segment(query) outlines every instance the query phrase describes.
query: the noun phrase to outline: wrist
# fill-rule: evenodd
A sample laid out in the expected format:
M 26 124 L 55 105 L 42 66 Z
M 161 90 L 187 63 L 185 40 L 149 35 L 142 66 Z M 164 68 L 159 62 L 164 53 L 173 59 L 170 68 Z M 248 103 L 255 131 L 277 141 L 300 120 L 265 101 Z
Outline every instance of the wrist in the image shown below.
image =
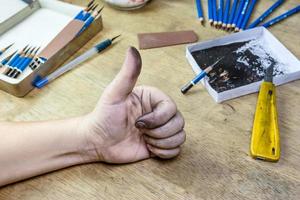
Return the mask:
M 88 114 L 74 119 L 74 130 L 75 134 L 79 136 L 80 144 L 78 149 L 81 156 L 83 158 L 84 162 L 96 162 L 103 161 L 103 159 L 101 147 L 103 147 L 103 140 L 101 136 L 102 131 L 97 129 L 95 118 L 93 113 Z

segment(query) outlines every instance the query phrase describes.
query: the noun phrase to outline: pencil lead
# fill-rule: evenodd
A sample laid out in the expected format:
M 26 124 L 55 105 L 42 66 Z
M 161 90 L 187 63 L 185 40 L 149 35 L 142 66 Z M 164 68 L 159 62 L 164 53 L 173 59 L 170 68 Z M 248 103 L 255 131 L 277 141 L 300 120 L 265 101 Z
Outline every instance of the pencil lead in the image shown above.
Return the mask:
M 111 39 L 112 42 L 116 39 L 121 36 L 121 34 L 117 36 L 116 36 Z
M 14 43 L 11 44 L 1 50 L 0 51 L 3 52 L 7 51 L 11 46 L 13 46 Z
M 23 56 L 27 55 L 27 54 L 31 49 L 32 47 L 29 46 L 26 50 L 21 53 Z
M 18 52 L 16 51 L 14 52 L 2 60 L 2 63 L 4 61 L 8 61 Z
M 29 46 L 30 45 L 26 45 L 20 52 L 20 54 L 25 52 Z
M 211 68 L 212 66 L 212 68 L 216 65 L 222 60 L 225 58 L 224 56 L 222 57 L 215 62 L 215 63 L 210 66 Z
M 86 7 L 88 8 L 92 6 L 94 4 L 95 0 L 91 0 L 93 1 L 90 1 Z
M 85 9 L 87 11 L 85 12 L 89 12 L 94 11 L 92 9 L 94 8 L 95 4 L 94 2 L 93 4 L 90 5 L 92 6 L 90 6 Z
M 32 55 L 33 53 L 36 49 L 36 47 L 33 47 L 30 52 L 28 52 L 29 55 L 28 56 Z
M 104 6 L 102 6 L 97 12 L 97 15 L 94 17 L 97 18 L 101 15 L 101 13 L 104 8 Z
M 98 14 L 100 14 L 104 8 L 104 6 L 103 6 L 98 10 Z
M 91 11 L 93 11 L 97 8 L 99 4 L 95 4 L 91 9 Z
M 41 47 L 42 46 L 38 47 L 34 53 L 34 55 L 38 55 L 37 54 L 39 51 Z

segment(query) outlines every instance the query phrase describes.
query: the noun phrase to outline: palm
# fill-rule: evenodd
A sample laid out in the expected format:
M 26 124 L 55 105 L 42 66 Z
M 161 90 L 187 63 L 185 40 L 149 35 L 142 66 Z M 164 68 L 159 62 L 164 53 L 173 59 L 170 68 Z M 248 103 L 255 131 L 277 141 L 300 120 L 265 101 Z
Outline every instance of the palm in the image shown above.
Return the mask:
M 102 155 L 107 162 L 118 163 L 122 163 L 133 162 L 144 159 L 148 158 L 150 154 L 147 148 L 141 131 L 135 127 L 135 123 L 138 117 L 142 116 L 143 112 L 142 104 L 135 94 L 131 93 L 126 100 L 115 104 L 109 102 L 105 103 L 101 102 L 99 106 L 97 111 L 100 115 L 97 123 L 102 125 L 97 129 L 102 132 L 101 136 L 103 141 L 108 141 L 104 145 L 104 149 L 101 150 Z

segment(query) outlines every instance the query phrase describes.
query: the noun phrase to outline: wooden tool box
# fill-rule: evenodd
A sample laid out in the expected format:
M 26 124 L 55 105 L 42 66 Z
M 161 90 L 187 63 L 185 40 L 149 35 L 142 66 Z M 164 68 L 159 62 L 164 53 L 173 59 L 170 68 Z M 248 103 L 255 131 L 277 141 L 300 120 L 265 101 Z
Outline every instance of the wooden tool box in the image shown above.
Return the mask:
M 71 56 L 102 30 L 102 17 L 97 18 L 82 34 L 77 35 L 78 31 L 83 27 L 84 22 L 73 18 L 84 8 L 55 0 L 27 0 L 22 2 L 27 4 L 23 8 L 14 15 L 5 20 L 0 21 L 0 43 L 1 47 L 13 42 L 15 43 L 14 48 L 10 49 L 10 53 L 27 45 L 28 44 L 42 47 L 40 53 L 49 55 L 49 59 L 44 63 L 40 64 L 37 68 L 33 70 L 29 67 L 16 79 L 11 78 L 3 74 L 0 74 L 0 89 L 18 97 L 22 97 L 29 93 L 34 87 L 32 84 L 39 76 L 44 76 L 52 72 L 60 66 Z M 2 60 L 6 56 L 1 56 L 0 60 Z

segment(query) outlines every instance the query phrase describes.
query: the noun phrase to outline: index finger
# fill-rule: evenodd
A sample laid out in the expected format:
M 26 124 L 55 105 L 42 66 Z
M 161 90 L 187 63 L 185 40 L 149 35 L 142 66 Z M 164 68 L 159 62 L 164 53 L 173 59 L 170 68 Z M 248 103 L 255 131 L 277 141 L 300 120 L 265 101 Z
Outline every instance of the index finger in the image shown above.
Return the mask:
M 148 88 L 144 88 L 144 90 L 148 90 L 147 95 L 149 99 L 152 110 L 152 111 L 140 117 L 136 120 L 136 127 L 138 128 L 151 129 L 156 128 L 165 124 L 177 113 L 177 109 L 176 105 L 172 99 L 164 93 L 161 91 L 155 88 L 151 87 L 146 87 Z

